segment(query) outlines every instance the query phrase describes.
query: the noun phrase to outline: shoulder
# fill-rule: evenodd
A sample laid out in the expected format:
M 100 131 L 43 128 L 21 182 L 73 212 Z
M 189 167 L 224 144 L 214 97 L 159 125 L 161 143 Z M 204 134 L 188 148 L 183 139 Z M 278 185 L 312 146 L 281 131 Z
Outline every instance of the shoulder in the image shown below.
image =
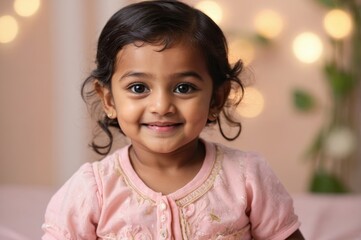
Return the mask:
M 249 152 L 225 146 L 221 144 L 215 143 L 215 147 L 219 155 L 218 157 L 222 162 L 223 173 L 228 176 L 230 185 L 238 185 L 237 194 L 244 191 L 247 208 L 247 214 L 252 224 L 252 235 L 257 239 L 284 239 L 297 229 L 299 225 L 298 219 L 294 212 L 292 199 L 289 194 L 263 156 L 256 152 Z M 236 178 L 240 181 L 235 181 Z
M 271 167 L 266 160 L 263 155 L 257 152 L 251 151 L 244 151 L 231 147 L 226 146 L 218 143 L 213 143 L 214 147 L 215 146 L 217 157 L 221 162 L 222 168 L 226 173 L 234 176 L 238 176 L 242 177 L 244 183 L 248 187 L 260 187 L 260 185 L 266 184 L 268 180 L 272 180 L 272 183 L 278 185 L 280 184 L 278 179 Z
M 123 162 L 129 161 L 128 155 L 129 145 L 128 145 L 116 150 L 102 159 L 102 160 L 91 163 L 96 175 L 99 175 L 107 177 L 113 176 L 114 174 L 118 176 L 120 172 L 120 166 L 124 167 L 124 164 L 121 163 Z
M 119 176 L 117 169 L 119 159 L 119 155 L 124 151 L 124 149 L 120 149 L 105 157 L 101 160 L 90 163 L 91 162 L 84 163 L 65 183 L 57 192 L 53 197 L 53 201 L 58 202 L 59 199 L 59 204 L 66 199 L 71 202 L 78 199 L 94 197 L 98 200 L 101 206 L 103 183 L 104 185 L 105 180 L 110 178 L 115 175 Z
M 98 178 L 101 176 L 111 176 L 114 174 L 114 170 L 118 168 L 119 166 L 119 161 L 124 151 L 127 151 L 126 147 L 119 149 L 112 153 L 108 155 L 102 159 L 91 164 L 94 171 L 96 177 Z
M 68 180 L 53 196 L 48 204 L 45 216 L 45 221 L 43 228 L 46 233 L 54 236 L 58 236 L 57 239 L 65 239 L 67 235 L 69 239 L 73 236 L 87 236 L 81 239 L 91 239 L 95 238 L 91 234 L 95 232 L 96 224 L 99 220 L 102 212 L 104 210 L 103 205 L 104 201 L 114 188 L 114 183 L 118 183 L 119 176 L 117 168 L 119 160 L 119 156 L 124 150 L 120 149 L 99 161 L 83 164 Z
M 57 208 L 63 209 L 72 206 L 76 205 L 78 201 L 83 201 L 84 199 L 88 199 L 93 197 L 97 195 L 98 189 L 93 167 L 93 163 L 85 163 L 63 184 L 53 196 L 48 206 L 48 210 L 50 208 L 56 209 Z
M 269 167 L 267 162 L 264 157 L 260 153 L 252 151 L 245 151 L 232 147 L 227 146 L 219 143 L 210 143 L 215 146 L 217 153 L 223 160 L 224 164 L 230 163 L 235 164 L 240 164 L 244 167 L 248 169 L 255 170 L 265 167 L 267 168 Z
M 49 202 L 45 214 L 45 221 L 42 227 L 44 231 L 45 235 L 44 239 L 47 239 L 47 237 L 52 236 L 56 239 L 70 239 L 77 234 L 76 233 L 79 226 L 89 234 L 94 230 L 94 226 L 91 222 L 96 222 L 99 217 L 101 204 L 98 187 L 93 169 L 93 165 L 90 163 L 85 163 L 80 167 L 52 197 Z

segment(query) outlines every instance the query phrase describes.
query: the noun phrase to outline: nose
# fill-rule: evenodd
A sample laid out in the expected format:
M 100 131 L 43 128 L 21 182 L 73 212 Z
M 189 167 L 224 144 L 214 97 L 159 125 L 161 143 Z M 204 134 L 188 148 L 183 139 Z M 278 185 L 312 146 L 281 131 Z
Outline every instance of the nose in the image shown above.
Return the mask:
M 156 114 L 163 116 L 169 114 L 175 113 L 175 109 L 174 99 L 172 95 L 172 94 L 162 90 L 163 91 L 154 91 L 151 93 L 152 97 L 150 99 L 150 105 L 149 110 L 150 108 L 151 113 Z

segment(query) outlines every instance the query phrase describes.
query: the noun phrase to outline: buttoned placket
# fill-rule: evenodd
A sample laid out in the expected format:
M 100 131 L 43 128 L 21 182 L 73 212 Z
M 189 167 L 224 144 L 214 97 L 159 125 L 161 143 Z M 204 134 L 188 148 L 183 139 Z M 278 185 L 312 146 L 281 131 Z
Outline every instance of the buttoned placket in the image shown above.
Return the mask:
M 171 235 L 171 228 L 170 230 L 171 224 L 171 210 L 168 202 L 167 197 L 163 196 L 158 200 L 157 205 L 157 219 L 158 223 L 157 225 L 158 227 L 159 239 L 162 240 L 170 239 Z

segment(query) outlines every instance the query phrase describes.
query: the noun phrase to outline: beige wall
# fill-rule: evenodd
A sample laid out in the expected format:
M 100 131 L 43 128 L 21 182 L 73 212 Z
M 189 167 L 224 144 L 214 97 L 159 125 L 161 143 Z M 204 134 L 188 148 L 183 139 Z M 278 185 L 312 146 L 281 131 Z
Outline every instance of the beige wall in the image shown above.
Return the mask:
M 38 14 L 28 19 L 18 17 L 20 32 L 16 40 L 8 44 L 0 44 L 0 107 L 1 111 L 0 122 L 0 183 L 50 184 L 52 180 L 52 166 L 51 155 L 52 147 L 51 143 L 52 125 L 51 113 L 52 105 L 51 99 L 52 79 L 51 44 L 49 31 L 50 27 L 48 6 L 44 5 Z M 0 1 L 0 15 L 13 14 L 11 7 L 12 1 Z
M 90 138 L 91 130 L 85 107 L 79 95 L 79 85 L 91 68 L 93 61 L 96 39 L 104 22 L 117 7 L 129 1 L 65 1 L 44 1 L 38 13 L 29 19 L 17 17 L 20 23 L 20 33 L 16 40 L 8 45 L 0 44 L 0 167 L 0 184 L 20 184 L 59 185 L 85 161 L 96 159 L 86 146 Z M 265 110 L 259 117 L 252 119 L 243 119 L 244 130 L 240 138 L 230 143 L 224 141 L 215 130 L 204 134 L 216 141 L 245 150 L 259 151 L 265 156 L 280 179 L 291 192 L 306 192 L 310 172 L 308 163 L 302 159 L 303 152 L 324 120 L 322 115 L 301 115 L 294 110 L 291 103 L 291 91 L 296 86 L 302 86 L 309 89 L 327 104 L 327 95 L 320 70 L 321 62 L 309 65 L 299 63 L 294 57 L 291 51 L 291 42 L 298 32 L 308 30 L 317 32 L 322 36 L 322 15 L 324 10 L 312 1 L 285 1 L 277 0 L 263 1 L 230 0 L 222 2 L 226 9 L 226 16 L 224 20 L 224 29 L 233 28 L 251 30 L 252 19 L 256 12 L 265 8 L 271 8 L 281 13 L 286 23 L 285 29 L 279 39 L 271 46 L 260 50 L 258 57 L 251 66 L 255 75 L 256 87 L 262 91 L 266 100 Z M 6 12 L 12 13 L 9 1 L 0 1 L 0 16 Z

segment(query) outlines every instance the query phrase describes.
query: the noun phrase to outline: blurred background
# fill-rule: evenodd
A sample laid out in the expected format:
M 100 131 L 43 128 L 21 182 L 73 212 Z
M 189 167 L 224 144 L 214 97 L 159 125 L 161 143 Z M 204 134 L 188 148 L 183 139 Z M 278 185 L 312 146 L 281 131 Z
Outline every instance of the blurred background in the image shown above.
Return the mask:
M 215 129 L 209 129 L 203 135 L 211 139 L 243 150 L 260 152 L 267 160 L 279 178 L 291 193 L 301 193 L 309 191 L 315 176 L 320 169 L 330 170 L 338 176 L 348 191 L 361 192 L 360 121 L 360 85 L 353 58 L 353 32 L 361 27 L 353 18 L 348 6 L 336 6 L 343 11 L 334 13 L 333 19 L 329 14 L 336 7 L 329 1 L 301 0 L 297 1 L 271 0 L 238 0 L 204 1 L 189 0 L 183 1 L 203 10 L 219 24 L 229 39 L 230 59 L 242 58 L 246 64 L 247 70 L 242 77 L 247 84 L 245 99 L 238 110 L 243 126 L 242 134 L 236 141 L 228 142 L 222 139 Z M 80 85 L 93 68 L 97 39 L 107 19 L 119 8 L 135 1 L 125 0 L 77 0 L 48 1 L 32 0 L 0 0 L 0 185 L 59 187 L 85 162 L 99 159 L 88 146 L 91 140 L 94 125 L 80 96 Z M 352 96 L 351 100 L 343 101 L 336 110 L 335 104 L 335 90 L 329 86 L 331 81 L 341 81 L 341 88 L 348 90 L 340 95 Z M 350 122 L 341 120 L 342 124 L 334 131 L 335 116 L 344 114 L 342 109 L 349 109 L 343 120 L 354 119 Z M 342 81 L 351 79 L 352 84 L 345 86 Z M 127 142 L 123 139 L 118 139 L 119 146 Z M 337 28 L 329 30 L 327 26 Z M 323 164 L 326 160 L 331 162 Z

